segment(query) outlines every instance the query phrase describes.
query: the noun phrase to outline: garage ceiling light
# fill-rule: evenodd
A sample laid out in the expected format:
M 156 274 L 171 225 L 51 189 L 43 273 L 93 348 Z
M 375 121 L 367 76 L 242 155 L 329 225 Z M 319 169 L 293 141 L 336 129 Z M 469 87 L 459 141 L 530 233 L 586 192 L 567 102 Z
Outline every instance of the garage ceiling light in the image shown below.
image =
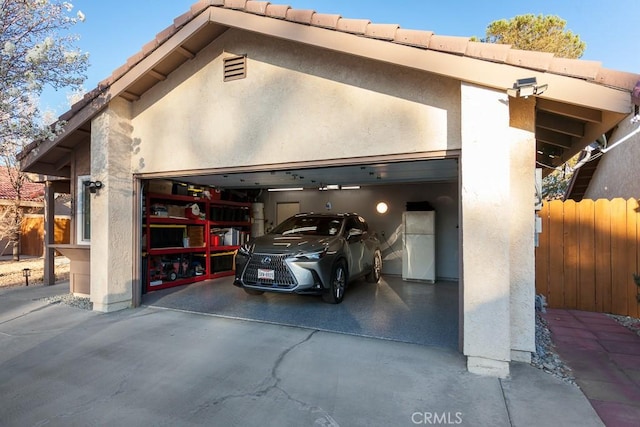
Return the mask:
M 323 187 L 319 188 L 321 191 L 330 190 L 339 190 L 340 188 L 340 186 L 338 185 L 328 185 L 324 186 L 321 186 Z
M 356 190 L 360 189 L 360 186 L 350 186 L 330 185 L 324 185 L 319 188 L 320 191 L 335 190 Z
M 294 188 L 271 188 L 267 190 L 270 192 L 275 192 L 292 191 L 301 191 L 304 189 L 301 187 L 296 187 Z

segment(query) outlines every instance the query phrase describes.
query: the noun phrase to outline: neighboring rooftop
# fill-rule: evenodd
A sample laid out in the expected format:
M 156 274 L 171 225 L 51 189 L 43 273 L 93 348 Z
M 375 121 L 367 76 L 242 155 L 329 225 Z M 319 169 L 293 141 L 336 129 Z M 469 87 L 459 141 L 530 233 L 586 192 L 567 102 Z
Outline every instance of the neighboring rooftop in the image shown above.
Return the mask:
M 31 181 L 28 177 L 24 182 L 21 193 L 21 201 L 43 202 L 44 198 L 44 184 Z M 11 183 L 11 178 L 6 167 L 0 167 L 0 200 L 15 200 L 17 197 L 17 193 L 14 187 Z M 16 175 L 18 171 L 12 170 L 12 174 Z

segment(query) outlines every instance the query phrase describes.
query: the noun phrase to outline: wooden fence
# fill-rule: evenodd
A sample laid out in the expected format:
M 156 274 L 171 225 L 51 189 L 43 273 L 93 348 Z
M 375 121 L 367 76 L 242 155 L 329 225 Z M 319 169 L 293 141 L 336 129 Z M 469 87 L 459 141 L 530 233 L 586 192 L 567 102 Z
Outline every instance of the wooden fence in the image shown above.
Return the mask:
M 20 247 L 21 255 L 43 256 L 44 250 L 44 218 L 41 216 L 24 216 L 21 226 Z M 56 217 L 54 221 L 54 243 L 70 243 L 70 218 L 60 218 Z
M 536 250 L 536 293 L 545 295 L 549 307 L 601 312 L 638 317 L 639 305 L 637 298 L 639 290 L 633 279 L 633 273 L 640 273 L 640 253 L 638 246 L 640 235 L 640 207 L 636 199 L 586 200 L 580 202 L 568 201 L 558 201 L 546 202 L 539 214 L 542 220 L 542 232 L 539 236 L 539 244 Z

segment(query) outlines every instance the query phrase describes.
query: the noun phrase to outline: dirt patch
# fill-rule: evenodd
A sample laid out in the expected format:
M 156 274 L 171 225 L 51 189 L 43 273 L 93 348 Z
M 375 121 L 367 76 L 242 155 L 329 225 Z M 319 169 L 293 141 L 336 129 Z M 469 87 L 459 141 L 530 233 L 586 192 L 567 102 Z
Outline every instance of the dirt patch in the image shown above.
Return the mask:
M 30 269 L 29 286 L 42 285 L 44 273 L 44 258 L 29 258 L 18 261 L 0 261 L 0 288 L 15 286 L 25 286 L 24 268 Z M 69 280 L 69 260 L 64 257 L 56 257 L 55 262 L 55 270 L 56 282 Z

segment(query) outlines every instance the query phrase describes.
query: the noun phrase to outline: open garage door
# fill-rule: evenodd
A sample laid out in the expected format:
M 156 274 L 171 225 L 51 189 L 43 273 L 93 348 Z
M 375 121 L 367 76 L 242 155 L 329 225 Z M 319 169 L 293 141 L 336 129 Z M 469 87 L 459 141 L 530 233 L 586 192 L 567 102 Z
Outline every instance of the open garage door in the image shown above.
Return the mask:
M 421 344 L 436 345 L 456 348 L 458 344 L 458 261 L 459 245 L 458 226 L 459 195 L 457 159 L 452 159 L 428 160 L 307 168 L 171 176 L 173 190 L 181 183 L 192 190 L 186 197 L 203 190 L 211 197 L 221 199 L 201 203 L 199 221 L 226 219 L 230 222 L 207 225 L 191 224 L 191 228 L 202 227 L 203 233 L 222 230 L 221 239 L 229 235 L 231 229 L 247 230 L 246 214 L 250 215 L 249 222 L 262 221 L 261 227 L 251 227 L 268 231 L 277 225 L 278 206 L 296 204 L 301 212 L 356 212 L 367 220 L 370 230 L 376 233 L 380 241 L 383 259 L 382 279 L 376 286 L 359 279 L 348 286 L 342 305 L 327 308 L 318 297 L 285 295 L 269 293 L 257 296 L 249 295 L 233 285 L 233 273 L 225 275 L 214 269 L 213 258 L 227 256 L 227 264 L 216 262 L 216 268 L 233 268 L 234 251 L 244 238 L 239 236 L 206 253 L 202 264 L 209 266 L 209 271 L 189 285 L 149 292 L 143 297 L 143 303 L 220 315 L 377 337 Z M 435 210 L 435 258 L 436 284 L 403 280 L 403 254 L 405 250 L 402 221 L 407 206 L 429 206 Z M 234 213 L 214 214 L 213 207 Z M 381 202 L 387 207 L 385 211 L 377 210 Z M 258 215 L 255 210 L 256 205 L 262 210 Z M 214 189 L 224 189 L 212 195 Z M 149 271 L 149 257 L 145 271 Z

